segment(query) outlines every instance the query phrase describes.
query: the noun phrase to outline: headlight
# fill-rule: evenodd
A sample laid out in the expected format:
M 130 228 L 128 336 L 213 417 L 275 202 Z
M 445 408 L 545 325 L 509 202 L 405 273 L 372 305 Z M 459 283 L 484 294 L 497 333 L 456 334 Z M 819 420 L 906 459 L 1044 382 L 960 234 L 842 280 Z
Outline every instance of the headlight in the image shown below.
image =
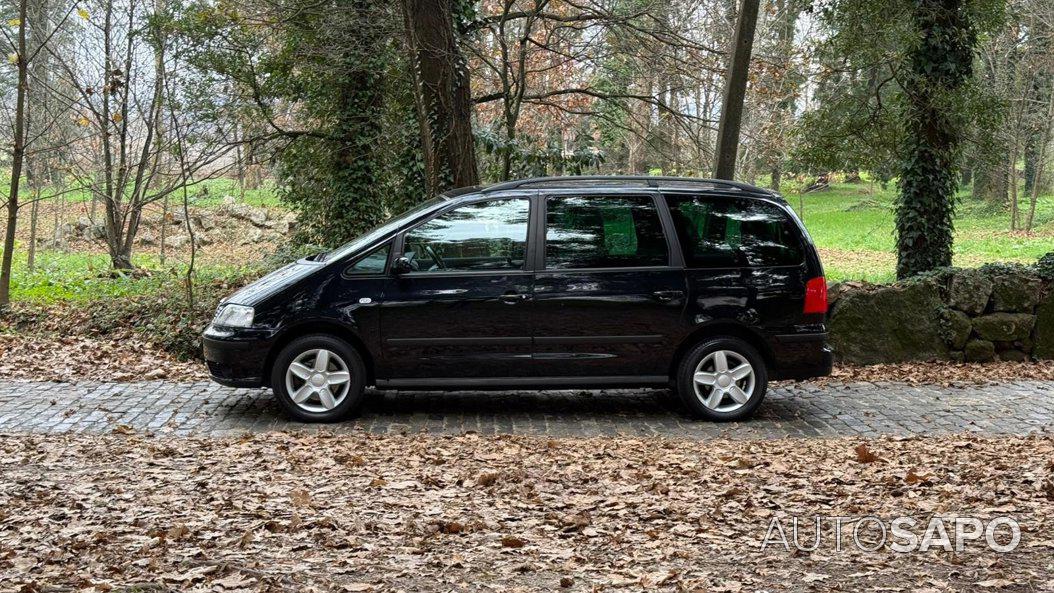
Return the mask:
M 227 304 L 221 306 L 218 310 L 212 322 L 214 326 L 243 328 L 252 327 L 254 316 L 254 308 L 235 304 Z

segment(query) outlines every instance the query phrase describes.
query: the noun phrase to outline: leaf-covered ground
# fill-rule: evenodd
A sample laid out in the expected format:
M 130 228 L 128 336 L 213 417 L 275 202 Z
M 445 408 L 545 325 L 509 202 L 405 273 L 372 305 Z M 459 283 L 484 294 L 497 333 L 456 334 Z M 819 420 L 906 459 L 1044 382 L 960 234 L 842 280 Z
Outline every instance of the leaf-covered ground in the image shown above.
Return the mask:
M 36 336 L 0 335 L 0 378 L 63 382 L 95 381 L 112 382 L 128 382 L 154 380 L 192 381 L 206 379 L 208 375 L 203 363 L 199 361 L 182 361 L 153 345 L 132 337 L 121 339 L 98 339 L 71 336 L 47 338 Z
M 960 590 L 1032 591 L 1054 589 L 1054 440 L 1034 438 L 975 439 L 707 441 L 485 437 L 281 435 L 252 438 L 164 440 L 121 434 L 99 437 L 9 436 L 0 440 L 0 591 L 144 590 L 195 591 L 456 591 L 460 590 L 687 591 L 927 591 Z M 788 553 L 778 546 L 760 549 L 772 518 L 811 520 L 815 515 L 891 518 L 908 514 L 924 524 L 933 515 L 1013 516 L 1023 533 L 1015 551 L 999 555 L 972 541 L 963 553 L 836 550 L 829 532 L 817 551 Z
M 120 338 L 67 336 L 53 337 L 0 334 L 0 379 L 13 379 L 72 383 L 84 381 L 119 382 L 158 380 L 185 382 L 208 380 L 208 374 L 204 363 L 198 360 L 181 360 L 159 347 L 131 334 Z M 1028 362 L 961 363 L 939 362 L 887 364 L 864 366 L 838 365 L 830 377 L 810 380 L 817 384 L 867 382 L 901 382 L 910 384 L 952 386 L 1021 381 L 1054 381 L 1054 361 Z

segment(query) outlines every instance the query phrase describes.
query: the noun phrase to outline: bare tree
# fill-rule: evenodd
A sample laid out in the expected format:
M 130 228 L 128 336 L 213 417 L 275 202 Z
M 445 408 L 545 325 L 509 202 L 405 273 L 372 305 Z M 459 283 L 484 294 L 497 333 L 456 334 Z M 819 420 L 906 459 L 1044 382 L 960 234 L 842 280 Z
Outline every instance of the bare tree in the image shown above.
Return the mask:
M 26 115 L 28 87 L 29 58 L 27 40 L 27 22 L 28 0 L 19 0 L 18 9 L 18 23 L 17 42 L 8 41 L 15 53 L 15 63 L 17 70 L 17 84 L 9 192 L 7 198 L 7 215 L 2 260 L 0 260 L 0 306 L 6 306 L 10 301 L 10 289 L 13 255 L 19 203 L 19 195 L 23 164 L 25 157 L 26 131 Z
M 626 138 L 628 167 L 633 170 L 646 168 L 645 153 L 661 154 L 663 163 L 677 163 L 678 148 L 671 139 L 697 143 L 696 154 L 710 151 L 697 144 L 714 121 L 696 108 L 695 91 L 708 86 L 705 81 L 720 69 L 720 51 L 708 43 L 707 28 L 699 23 L 710 7 L 700 7 L 693 3 L 678 3 L 680 13 L 656 0 L 623 5 L 593 0 L 557 3 L 546 0 L 506 0 L 484 3 L 485 12 L 471 25 L 473 33 L 466 49 L 473 65 L 476 112 L 483 131 L 499 134 L 503 147 L 498 178 L 511 177 L 513 153 L 526 142 L 543 142 L 558 135 L 566 147 L 577 138 L 586 141 L 601 126 L 621 132 Z
M 104 207 L 105 239 L 114 269 L 133 269 L 132 250 L 142 219 L 144 207 L 180 190 L 188 176 L 197 184 L 209 176 L 196 175 L 206 171 L 215 176 L 231 165 L 219 163 L 230 149 L 227 129 L 220 119 L 202 117 L 197 129 L 188 132 L 189 148 L 159 134 L 167 113 L 176 106 L 166 106 L 164 59 L 168 55 L 172 38 L 165 29 L 165 18 L 158 5 L 134 0 L 97 0 L 97 12 L 83 22 L 76 49 L 68 55 L 53 53 L 64 76 L 84 130 L 74 162 L 74 176 Z M 188 71 L 177 96 L 185 109 L 199 108 L 208 80 L 194 78 Z M 181 164 L 188 170 L 171 170 L 161 155 L 187 149 Z
M 38 163 L 47 153 L 56 148 L 46 141 L 58 124 L 60 114 L 49 110 L 47 101 L 42 99 L 50 92 L 39 66 L 59 27 L 72 14 L 73 6 L 69 6 L 59 17 L 57 25 L 52 26 L 48 4 L 43 0 L 19 0 L 16 19 L 11 23 L 18 28 L 13 40 L 2 28 L 4 41 L 11 51 L 12 61 L 16 71 L 16 90 L 11 129 L 12 148 L 9 185 L 6 200 L 6 220 L 2 259 L 0 259 L 0 306 L 9 304 L 15 235 L 17 229 L 18 211 L 26 202 L 21 194 L 23 178 L 28 173 L 30 187 L 35 190 L 29 201 L 33 206 L 35 220 L 37 203 L 42 197 L 40 189 L 41 182 L 37 167 L 26 167 Z

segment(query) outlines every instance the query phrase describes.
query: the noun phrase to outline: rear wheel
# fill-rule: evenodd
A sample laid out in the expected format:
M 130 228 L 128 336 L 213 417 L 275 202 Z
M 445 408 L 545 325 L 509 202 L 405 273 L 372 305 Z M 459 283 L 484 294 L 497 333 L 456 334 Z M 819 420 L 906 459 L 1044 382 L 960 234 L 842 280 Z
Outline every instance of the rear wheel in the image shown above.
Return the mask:
M 277 355 L 272 374 L 272 388 L 278 400 L 292 417 L 303 422 L 334 422 L 351 416 L 358 412 L 364 400 L 365 366 L 359 353 L 344 341 L 332 336 L 319 334 L 296 338 Z
M 752 415 L 763 400 L 767 387 L 767 371 L 763 359 L 753 347 L 738 338 L 715 338 L 701 343 L 690 350 L 680 362 L 676 379 L 678 393 L 682 402 L 694 417 L 717 421 L 733 421 L 745 419 Z

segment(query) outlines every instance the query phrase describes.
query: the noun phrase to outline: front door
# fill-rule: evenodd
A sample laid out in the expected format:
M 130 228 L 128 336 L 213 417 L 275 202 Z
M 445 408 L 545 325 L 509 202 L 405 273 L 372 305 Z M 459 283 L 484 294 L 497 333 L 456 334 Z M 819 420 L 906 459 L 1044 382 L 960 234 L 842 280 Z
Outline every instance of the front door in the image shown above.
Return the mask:
M 530 198 L 520 196 L 484 199 L 448 210 L 404 233 L 397 244 L 415 269 L 389 279 L 381 309 L 381 345 L 390 379 L 515 377 L 531 364 L 531 329 L 526 313 L 532 305 L 533 275 L 526 264 Z
M 683 270 L 671 262 L 672 247 L 654 196 L 646 193 L 635 195 L 548 195 L 544 201 L 544 246 L 535 281 L 535 367 L 541 376 L 609 377 L 613 376 L 656 377 L 668 374 L 669 360 L 683 332 L 687 288 Z

